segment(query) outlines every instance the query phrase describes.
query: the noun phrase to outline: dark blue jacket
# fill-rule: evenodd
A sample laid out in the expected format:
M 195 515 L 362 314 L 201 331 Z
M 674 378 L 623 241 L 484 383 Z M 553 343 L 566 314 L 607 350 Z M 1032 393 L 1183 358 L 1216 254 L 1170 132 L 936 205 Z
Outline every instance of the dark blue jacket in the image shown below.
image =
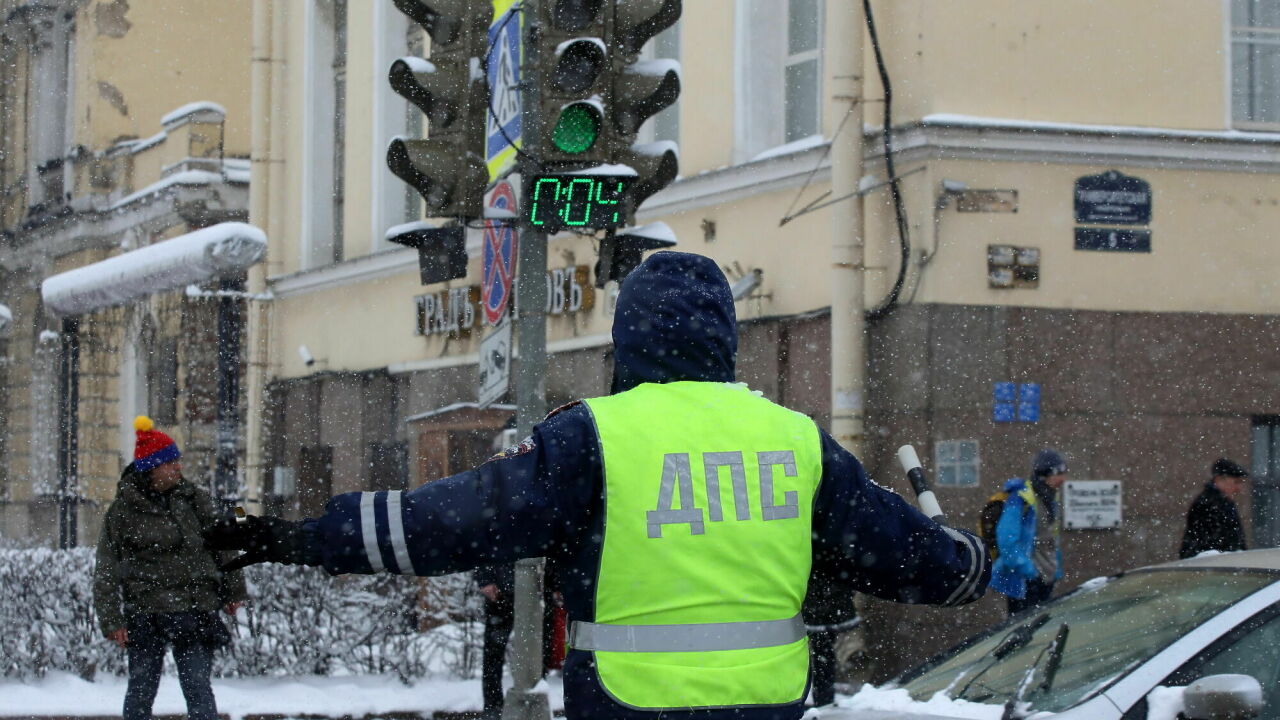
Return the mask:
M 604 533 L 603 461 L 591 417 L 584 405 L 574 404 L 551 413 L 524 442 L 475 468 L 406 492 L 347 493 L 329 500 L 326 516 L 309 524 L 308 531 L 330 573 L 368 573 L 382 570 L 419 575 L 438 575 L 543 555 L 555 561 L 569 620 L 594 621 L 594 588 Z M 823 471 L 813 518 L 814 575 L 836 578 L 854 589 L 897 602 L 956 606 L 981 597 L 989 578 L 986 553 L 974 536 L 936 525 L 898 495 L 871 482 L 858 460 L 822 432 Z M 732 297 L 722 272 L 708 257 L 662 251 L 650 257 L 626 279 L 618 299 L 613 330 L 615 360 L 613 393 L 644 383 L 683 380 L 733 382 L 738 335 Z M 659 713 L 627 709 L 613 702 L 600 688 L 589 651 L 569 651 L 563 677 L 568 718 L 656 718 Z M 753 720 L 799 718 L 803 708 L 798 704 L 769 708 L 736 708 L 662 713 L 667 720 Z

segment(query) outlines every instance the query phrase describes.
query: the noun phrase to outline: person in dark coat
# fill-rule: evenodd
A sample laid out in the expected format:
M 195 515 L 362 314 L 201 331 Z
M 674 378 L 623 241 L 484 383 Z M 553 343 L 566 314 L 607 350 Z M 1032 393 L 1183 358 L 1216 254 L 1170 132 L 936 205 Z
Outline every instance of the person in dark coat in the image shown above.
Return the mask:
M 1235 499 L 1244 488 L 1249 473 L 1238 464 L 1225 458 L 1219 458 L 1211 467 L 1211 478 L 1190 506 L 1187 515 L 1187 524 L 1179 553 L 1180 558 L 1188 558 L 1209 550 L 1224 551 L 1239 551 L 1247 549 L 1245 534 Z
M 94 607 L 102 634 L 127 651 L 129 676 L 123 707 L 123 720 L 150 720 L 166 649 L 171 646 L 191 720 L 214 720 L 218 716 L 210 679 L 214 649 L 229 643 L 230 635 L 216 611 L 220 608 L 233 615 L 247 595 L 241 572 L 223 573 L 217 564 L 229 560 L 225 553 L 210 553 L 200 534 L 217 520 L 209 494 L 182 478 L 179 448 L 169 436 L 157 430 L 150 419 L 140 415 L 135 421 L 137 438 L 134 461 L 124 468 L 116 497 L 106 513 L 97 549 L 94 576 Z
M 502 681 L 505 656 L 514 625 L 515 611 L 515 568 L 513 562 L 477 568 L 473 573 L 473 580 L 484 598 L 485 625 L 482 655 L 482 672 L 483 720 L 496 720 L 500 717 L 504 703 Z M 543 591 L 542 672 L 544 676 L 549 671 L 557 639 L 554 634 L 554 610 L 560 602 L 552 564 L 548 562 L 544 566 Z
M 735 380 L 738 329 L 730 284 L 713 259 L 688 253 L 655 252 L 625 278 L 613 319 L 614 373 L 610 395 L 573 403 L 551 412 L 520 444 L 473 469 L 405 491 L 355 492 L 333 497 L 322 518 L 293 522 L 268 516 L 221 524 L 205 535 L 213 548 L 246 550 L 236 564 L 267 561 L 321 565 L 331 574 L 388 572 L 430 576 L 531 557 L 555 560 L 571 630 L 563 673 L 567 719 L 662 720 L 797 720 L 804 714 L 809 652 L 800 610 L 811 572 L 838 578 L 856 590 L 895 602 L 955 606 L 981 598 L 990 576 L 987 551 L 973 534 L 936 524 L 899 495 L 872 482 L 859 461 L 809 418 L 772 403 Z M 651 661 L 641 672 L 605 673 Z M 636 403 L 638 412 L 599 412 Z M 725 622 L 743 622 L 736 632 L 724 633 Z M 659 406 L 668 422 L 654 421 Z M 725 540 L 743 536 L 741 548 Z

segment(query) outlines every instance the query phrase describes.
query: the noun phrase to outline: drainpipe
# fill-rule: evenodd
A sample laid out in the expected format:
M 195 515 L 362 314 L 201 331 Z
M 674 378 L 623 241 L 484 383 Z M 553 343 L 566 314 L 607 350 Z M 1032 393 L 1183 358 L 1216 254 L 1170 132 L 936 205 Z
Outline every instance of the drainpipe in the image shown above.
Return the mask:
M 77 546 L 77 522 L 79 498 L 78 477 L 78 409 L 79 361 L 79 317 L 63 318 L 62 325 L 59 371 L 59 386 L 58 424 L 59 432 L 58 457 L 58 549 L 69 549 Z
M 225 511 L 230 512 L 243 498 L 243 490 L 238 475 L 238 441 L 240 430 L 239 406 L 241 362 L 241 334 L 243 327 L 239 303 L 248 301 L 242 300 L 244 285 L 238 278 L 222 278 L 219 287 L 222 292 L 217 299 L 217 391 L 216 424 L 217 445 L 215 459 L 214 487 L 215 497 Z
M 274 55 L 277 32 L 282 32 L 277 3 L 272 0 L 253 0 L 252 13 L 251 102 L 251 152 L 250 223 L 268 232 L 268 255 L 264 262 L 255 265 L 248 270 L 246 288 L 252 297 L 264 293 L 271 260 L 271 244 L 277 237 L 278 228 L 271 220 L 280 213 L 270 213 L 271 188 L 276 186 L 275 168 L 280 164 L 272 155 L 275 126 L 283 125 L 281 117 L 273 121 L 271 112 L 273 93 L 280 81 L 276 69 L 278 63 Z M 271 302 L 247 302 L 245 309 L 248 328 L 245 376 L 248 404 L 246 422 L 246 477 L 252 485 L 256 479 L 260 483 L 258 497 L 265 496 L 267 478 L 263 424 L 265 420 L 267 377 L 270 360 L 270 324 Z
M 864 15 L 862 2 L 847 3 L 842 11 L 834 13 L 834 26 L 826 37 L 840 39 L 827 45 L 833 70 L 832 97 L 834 107 L 848 113 L 842 118 L 843 128 L 832 140 L 832 196 L 847 199 L 832 206 L 831 293 L 831 435 L 840 445 L 857 456 L 863 450 L 867 364 L 864 277 L 863 198 L 856 193 L 863 170 L 863 109 L 862 104 L 864 37 Z

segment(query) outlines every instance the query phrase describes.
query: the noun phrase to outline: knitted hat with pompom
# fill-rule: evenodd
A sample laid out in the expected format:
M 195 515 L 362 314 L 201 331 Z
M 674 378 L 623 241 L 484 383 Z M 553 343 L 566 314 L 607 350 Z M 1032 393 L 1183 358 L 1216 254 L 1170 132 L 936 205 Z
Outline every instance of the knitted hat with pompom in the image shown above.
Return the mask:
M 141 415 L 135 418 L 134 425 L 137 437 L 134 458 L 134 468 L 139 471 L 146 471 L 166 463 L 178 460 L 181 454 L 175 442 L 166 434 L 154 428 L 154 422 L 148 417 Z

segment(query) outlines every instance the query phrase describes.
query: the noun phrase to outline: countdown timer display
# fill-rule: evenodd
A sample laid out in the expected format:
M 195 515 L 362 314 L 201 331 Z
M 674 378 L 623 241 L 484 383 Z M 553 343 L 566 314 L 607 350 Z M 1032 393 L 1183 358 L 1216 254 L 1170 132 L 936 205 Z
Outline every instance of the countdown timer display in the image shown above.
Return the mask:
M 635 176 L 589 175 L 542 175 L 534 177 L 526 195 L 527 221 L 534 227 L 551 234 L 567 228 L 606 229 L 621 227 L 625 222 L 626 192 Z

